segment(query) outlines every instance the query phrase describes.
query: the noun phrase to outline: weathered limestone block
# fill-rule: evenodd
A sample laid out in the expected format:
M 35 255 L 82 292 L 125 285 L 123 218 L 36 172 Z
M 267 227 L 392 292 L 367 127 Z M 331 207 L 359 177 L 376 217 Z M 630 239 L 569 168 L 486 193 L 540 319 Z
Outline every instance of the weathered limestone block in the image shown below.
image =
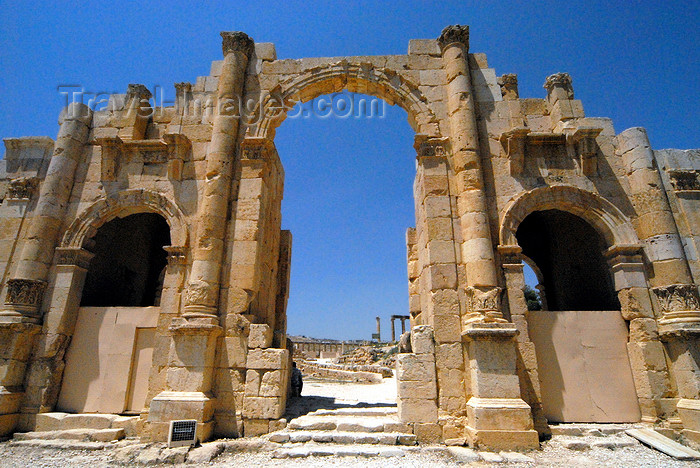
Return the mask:
M 273 331 L 269 325 L 265 324 L 250 324 L 250 332 L 248 340 L 248 346 L 251 348 L 268 348 L 272 345 Z
M 433 339 L 433 331 L 431 327 L 424 325 L 411 328 L 411 336 L 410 334 L 412 352 L 416 354 L 428 354 L 433 355 L 435 352 L 435 345 Z
M 629 336 L 631 342 L 638 342 L 658 340 L 658 328 L 656 320 L 651 318 L 638 318 L 630 321 L 630 332 Z
M 250 369 L 268 369 L 272 370 L 279 369 L 287 369 L 289 358 L 289 350 L 272 348 L 262 349 L 258 348 L 249 350 L 248 354 L 246 367 Z
M 217 366 L 223 368 L 246 368 L 248 349 L 245 336 L 241 334 L 238 336 L 227 336 L 219 338 L 219 350 Z
M 287 389 L 283 387 L 282 370 L 273 370 L 271 371 L 266 371 L 262 376 L 260 383 L 259 395 L 263 397 L 281 397 L 287 393 Z
M 242 413 L 245 418 L 256 419 L 277 419 L 281 417 L 284 411 L 283 400 L 279 397 L 255 397 L 245 395 L 243 403 L 243 411 Z
M 401 422 L 408 423 L 433 423 L 437 422 L 437 404 L 435 400 L 427 399 L 402 398 L 397 400 L 398 416 Z
M 259 396 L 260 392 L 261 371 L 250 369 L 248 369 L 246 373 L 245 384 L 245 396 Z
M 427 382 L 434 381 L 436 377 L 435 364 L 434 356 L 425 354 L 421 355 L 407 353 L 397 355 L 397 381 L 420 381 Z
M 437 399 L 437 389 L 435 381 L 398 381 L 398 398 L 401 399 L 411 398 L 418 399 Z

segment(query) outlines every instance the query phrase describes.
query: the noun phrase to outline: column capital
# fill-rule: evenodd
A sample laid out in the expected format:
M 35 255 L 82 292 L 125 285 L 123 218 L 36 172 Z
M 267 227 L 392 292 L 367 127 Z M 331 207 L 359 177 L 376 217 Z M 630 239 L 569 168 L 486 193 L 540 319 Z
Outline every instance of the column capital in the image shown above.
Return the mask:
M 652 288 L 652 291 L 656 297 L 663 316 L 659 320 L 659 331 L 660 335 L 678 335 L 691 334 L 700 335 L 700 298 L 698 294 L 698 286 L 694 284 L 674 284 L 665 286 Z
M 239 31 L 225 31 L 220 33 L 222 38 L 222 48 L 224 56 L 234 52 L 241 52 L 249 58 L 254 48 L 254 41 L 246 33 Z
M 35 177 L 19 177 L 21 178 L 12 179 L 9 184 L 7 190 L 7 198 L 17 200 L 27 200 L 31 198 L 39 183 L 39 180 Z
M 466 327 L 473 323 L 508 323 L 503 317 L 501 310 L 501 297 L 504 289 L 498 287 L 490 287 L 481 289 L 469 285 L 466 289 L 467 307 L 467 311 L 463 318 L 463 325 Z
M 442 50 L 455 43 L 460 44 L 467 50 L 469 49 L 469 26 L 465 25 L 449 25 L 443 29 L 438 39 L 438 42 Z
M 519 98 L 518 83 L 517 74 L 505 74 L 498 78 L 498 83 L 500 87 L 502 96 L 503 96 L 504 100 L 515 100 Z
M 17 278 L 7 280 L 7 293 L 5 301 L 5 305 L 11 309 L 12 315 L 19 314 L 35 318 L 38 314 L 46 287 L 47 283 L 44 281 L 31 279 Z
M 497 248 L 499 255 L 500 253 L 501 261 L 502 265 L 511 264 L 522 264 L 522 248 L 518 245 L 499 245 Z
M 551 75 L 547 77 L 543 86 L 547 90 L 548 96 L 548 100 L 552 103 L 560 99 L 566 99 L 570 100 L 574 99 L 574 93 L 571 76 L 567 73 L 563 73 L 559 72 Z

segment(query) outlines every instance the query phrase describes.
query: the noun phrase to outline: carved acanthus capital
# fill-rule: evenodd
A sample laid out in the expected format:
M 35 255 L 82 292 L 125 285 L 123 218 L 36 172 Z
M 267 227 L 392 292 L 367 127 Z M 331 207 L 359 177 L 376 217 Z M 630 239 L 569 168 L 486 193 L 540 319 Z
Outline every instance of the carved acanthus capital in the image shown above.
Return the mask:
M 506 100 L 515 100 L 519 98 L 518 85 L 518 80 L 516 74 L 505 74 L 498 78 L 498 83 L 501 89 L 501 93 L 505 101 Z
M 443 29 L 438 39 L 441 49 L 445 49 L 448 45 L 456 43 L 463 45 L 467 51 L 469 48 L 469 26 L 465 25 L 450 25 Z
M 31 199 L 32 196 L 39 184 L 39 180 L 35 177 L 22 177 L 11 180 L 7 189 L 7 199 L 26 200 Z
M 174 84 L 175 89 L 178 94 L 192 91 L 192 83 L 188 82 L 179 82 Z
M 7 280 L 7 293 L 5 303 L 7 305 L 13 306 L 15 309 L 28 312 L 36 312 L 40 307 L 46 285 L 45 281 L 26 279 L 16 279 Z
M 567 73 L 556 73 L 547 77 L 543 86 L 547 91 L 550 102 L 560 99 L 574 99 L 574 93 L 571 76 Z
M 137 99 L 140 101 L 144 100 L 148 100 L 152 97 L 152 93 L 148 90 L 146 86 L 142 84 L 135 84 L 133 83 L 128 85 L 127 94 L 127 103 L 132 99 Z
M 222 45 L 223 55 L 225 56 L 233 52 L 241 52 L 248 57 L 251 55 L 254 47 L 254 43 L 253 39 L 243 32 L 238 31 L 228 32 L 225 31 L 220 33 L 222 38 Z
M 63 265 L 76 266 L 84 269 L 88 269 L 90 262 L 95 254 L 82 248 L 76 247 L 58 247 L 56 249 L 58 265 Z
M 501 298 L 503 289 L 499 287 L 488 288 L 484 290 L 476 287 L 469 286 L 466 288 L 467 312 L 463 319 L 463 325 L 467 325 L 478 322 L 485 323 L 504 323 L 507 321 L 503 317 L 501 311 Z
M 700 299 L 698 295 L 698 287 L 693 284 L 675 284 L 667 286 L 652 288 L 658 300 L 660 308 L 664 314 L 669 313 L 692 311 L 700 311 Z

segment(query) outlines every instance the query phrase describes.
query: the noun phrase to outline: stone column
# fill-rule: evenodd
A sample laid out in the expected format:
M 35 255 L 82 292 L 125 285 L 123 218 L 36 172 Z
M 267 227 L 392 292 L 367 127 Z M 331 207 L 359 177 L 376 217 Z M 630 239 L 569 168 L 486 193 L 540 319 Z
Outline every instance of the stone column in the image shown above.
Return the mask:
M 207 167 L 202 196 L 200 201 L 195 243 L 193 250 L 193 262 L 185 297 L 184 316 L 194 318 L 209 318 L 212 324 L 218 322 L 217 310 L 224 242 L 229 208 L 228 204 L 231 188 L 231 183 L 240 119 L 240 109 L 247 65 L 254 44 L 252 39 L 242 32 L 222 32 L 224 59 L 217 89 L 217 99 L 218 113 L 214 118 L 212 134 L 206 157 Z
M 21 415 L 18 426 L 19 430 L 33 430 L 37 413 L 53 411 L 59 395 L 65 363 L 65 354 L 74 332 L 84 284 L 89 264 L 94 254 L 82 248 L 60 248 L 56 249 L 57 264 L 51 281 L 52 285 L 46 296 L 50 299 L 46 312 L 42 331 L 33 350 L 33 356 L 27 372 L 26 385 L 26 394 L 21 407 Z
M 74 181 L 75 172 L 87 141 L 92 116 L 92 112 L 85 104 L 73 103 L 63 110 L 59 119 L 60 128 L 46 176 L 40 187 L 39 199 L 29 224 L 14 276 L 7 281 L 7 293 L 4 306 L 0 312 L 0 322 L 25 322 L 36 323 L 40 321 L 41 313 L 41 302 L 45 291 L 48 272 L 53 259 L 54 250 Z
M 494 252 L 491 236 L 479 149 L 479 139 L 476 121 L 476 111 L 468 62 L 469 42 L 469 26 L 454 25 L 445 28 L 438 40 L 442 50 L 442 57 L 447 79 L 447 103 L 451 134 L 452 166 L 455 173 L 457 191 L 457 208 L 460 219 L 462 240 L 461 249 L 461 261 L 466 267 L 468 288 L 476 290 L 473 294 L 484 292 L 499 294 Z M 485 315 L 487 321 L 503 321 L 500 311 L 491 310 L 484 314 L 479 311 L 468 311 L 463 320 L 465 324 L 474 321 L 483 321 Z
M 500 301 L 502 291 L 499 287 L 481 164 L 475 105 L 468 62 L 469 30 L 467 26 L 453 25 L 444 29 L 439 39 L 447 81 L 448 111 L 451 133 L 452 165 L 455 175 L 457 191 L 457 210 L 460 218 L 461 234 L 461 261 L 466 267 L 466 294 L 462 316 L 462 331 L 463 349 L 469 362 L 464 379 L 468 400 L 466 404 L 467 420 L 466 435 L 471 446 L 493 449 L 533 448 L 538 446 L 538 434 L 534 431 L 531 409 L 520 397 L 520 388 L 516 366 L 516 342 L 517 328 L 503 318 Z
M 678 412 L 688 436 L 700 442 L 700 341 L 700 300 L 697 286 L 693 282 L 683 246 L 661 178 L 654 160 L 653 152 L 646 131 L 641 128 L 630 128 L 616 136 L 616 152 L 622 159 L 630 185 L 630 199 L 638 215 L 633 223 L 638 235 L 645 247 L 645 251 L 653 269 L 653 275 L 649 280 L 661 315 L 657 319 L 659 337 L 665 344 L 672 363 L 671 370 L 672 377 L 675 381 L 679 397 Z
M 207 171 L 198 211 L 197 229 L 193 251 L 193 262 L 184 299 L 183 315 L 172 320 L 169 330 L 172 336 L 164 391 L 155 396 L 151 402 L 148 421 L 151 438 L 155 441 L 166 441 L 169 421 L 173 419 L 196 419 L 198 423 L 197 436 L 201 442 L 213 434 L 215 402 L 212 393 L 217 339 L 223 332 L 217 312 L 224 244 L 229 208 L 229 200 L 240 117 L 240 106 L 248 60 L 253 48 L 253 41 L 243 32 L 222 32 L 224 59 L 217 89 L 217 101 L 218 111 L 214 118 L 212 134 L 206 157 Z
M 377 341 L 380 342 L 381 342 L 381 334 L 380 317 L 376 317 L 376 327 L 377 333 L 376 331 L 377 337 Z
M 390 318 L 391 324 L 391 342 L 395 342 L 396 341 L 395 336 L 395 316 L 391 316 L 391 320 Z
M 24 394 L 23 384 L 25 371 L 36 334 L 40 331 L 41 306 L 47 283 L 47 278 L 64 213 L 73 185 L 75 172 L 87 141 L 92 114 L 88 107 L 74 102 L 64 109 L 59 119 L 60 129 L 46 176 L 42 184 L 35 210 L 29 222 L 15 272 L 7 281 L 5 302 L 0 312 L 0 341 L 3 345 L 0 354 L 0 434 L 4 435 L 13 432 L 19 418 L 18 410 Z
M 519 378 L 522 397 L 531 408 L 534 422 L 534 427 L 540 435 L 550 435 L 551 432 L 543 412 L 540 383 L 534 342 L 529 339 L 528 320 L 528 310 L 527 303 L 524 293 L 525 284 L 522 259 L 522 248 L 518 245 L 500 245 L 498 250 L 506 283 L 506 289 L 511 321 L 516 327 L 518 332 L 516 342 L 518 354 L 517 363 L 517 373 Z

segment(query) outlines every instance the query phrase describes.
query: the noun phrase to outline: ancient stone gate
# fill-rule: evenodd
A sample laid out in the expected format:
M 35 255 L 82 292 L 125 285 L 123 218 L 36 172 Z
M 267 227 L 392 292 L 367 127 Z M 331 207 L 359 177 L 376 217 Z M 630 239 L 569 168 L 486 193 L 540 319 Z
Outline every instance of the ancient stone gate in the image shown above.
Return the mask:
M 132 84 L 125 95 L 113 95 L 107 109 L 93 110 L 75 102 L 61 113 L 58 138 L 8 138 L 0 177 L 7 191 L 0 207 L 0 264 L 2 271 L 0 426 L 4 434 L 33 428 L 39 416 L 70 400 L 73 411 L 89 411 L 90 385 L 84 386 L 87 397 L 72 398 L 71 345 L 99 355 L 108 344 L 105 340 L 72 339 L 83 325 L 97 306 L 109 309 L 122 337 L 138 349 L 139 336 L 151 336 L 149 375 L 139 430 L 142 437 L 164 441 L 170 419 L 197 419 L 200 439 L 265 433 L 278 427 L 286 404 L 290 354 L 285 330 L 292 234 L 280 229 L 284 172 L 274 146 L 274 132 L 294 103 L 343 90 L 373 95 L 404 108 L 416 133 L 415 226 L 407 231 L 411 346 L 398 356 L 399 417 L 418 434 L 486 448 L 532 448 L 549 429 L 542 408 L 538 362 L 524 295 L 523 260 L 539 272 L 545 308 L 552 311 L 617 310 L 629 329 L 625 343 L 642 421 L 666 425 L 700 441 L 700 305 L 697 286 L 700 269 L 697 252 L 700 155 L 697 151 L 653 150 L 643 128 L 632 128 L 616 135 L 610 119 L 586 117 L 566 72 L 546 77 L 546 98 L 519 98 L 516 74 L 497 76 L 482 53 L 469 53 L 469 29 L 450 25 L 437 40 L 411 40 L 407 55 L 277 60 L 273 44 L 257 43 L 243 33 L 222 33 L 224 60 L 212 62 L 211 75 L 175 85 L 177 100 L 173 107 L 153 107 L 146 87 Z M 103 386 L 112 379 L 130 379 L 114 407 L 131 409 L 143 371 L 133 372 L 135 355 L 119 353 L 121 378 L 101 364 L 88 383 Z M 130 248 L 113 249 L 115 241 L 134 235 Z M 132 313 L 139 307 L 154 311 L 152 322 Z

